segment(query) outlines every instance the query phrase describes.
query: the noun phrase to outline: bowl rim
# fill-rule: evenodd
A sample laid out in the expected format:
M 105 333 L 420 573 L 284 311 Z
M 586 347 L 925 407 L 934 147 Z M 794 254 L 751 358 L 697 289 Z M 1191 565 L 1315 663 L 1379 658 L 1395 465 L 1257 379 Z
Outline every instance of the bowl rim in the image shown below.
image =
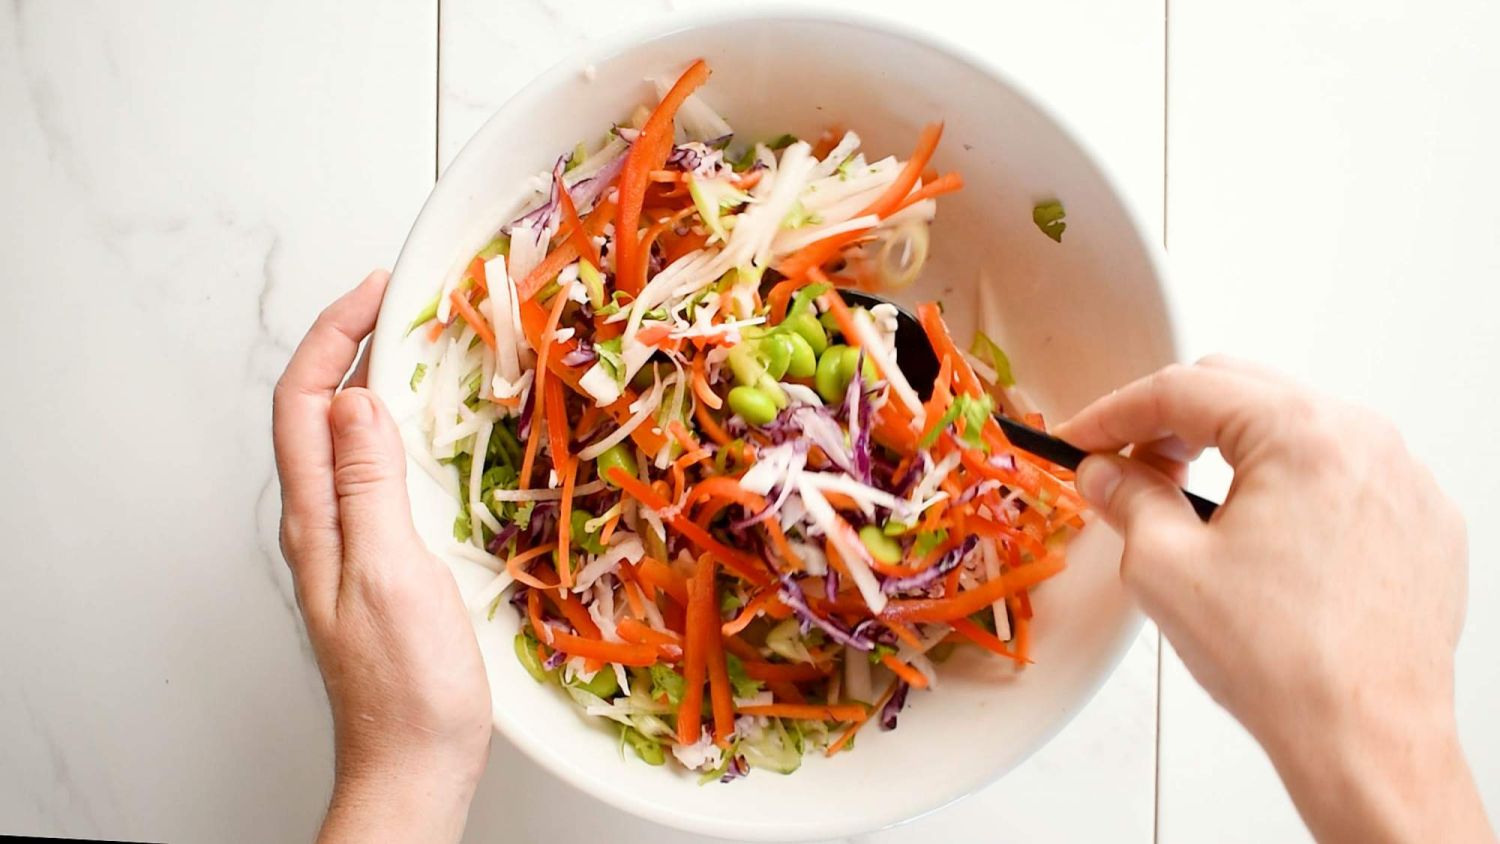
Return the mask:
M 1165 338 L 1171 360 L 1180 360 L 1177 305 L 1172 295 L 1165 251 L 1133 197 L 1121 189 L 1118 179 L 1075 125 L 989 57 L 923 27 L 858 9 L 807 8 L 782 1 L 762 5 L 675 12 L 668 17 L 636 24 L 615 35 L 576 48 L 508 97 L 466 142 L 435 182 L 399 252 L 392 276 L 398 276 L 412 243 L 426 238 L 433 221 L 427 209 L 444 203 L 462 187 L 450 174 L 461 174 L 488 146 L 481 141 L 495 135 L 513 112 L 528 110 L 586 67 L 682 32 L 748 21 L 832 24 L 901 39 L 948 56 L 1004 86 L 1061 132 L 1076 148 L 1122 210 L 1157 284 L 1166 323 Z M 697 834 L 742 840 L 781 841 L 847 837 L 908 823 L 936 812 L 991 785 L 1051 741 L 1095 696 L 1117 669 L 1142 629 L 1144 618 L 1133 606 L 1115 637 L 1100 670 L 1087 685 L 1080 708 L 1035 736 L 1013 765 L 933 795 L 931 805 L 918 812 L 900 809 L 790 823 L 764 818 L 747 823 L 742 819 L 685 817 L 664 804 L 637 798 L 619 789 L 595 789 L 592 782 L 524 730 L 512 729 L 504 719 L 492 717 L 493 728 L 540 766 L 570 786 L 613 807 L 650 821 Z M 386 312 L 392 301 L 388 299 L 382 305 L 370 345 L 371 384 L 382 382 L 374 374 L 390 370 L 401 338 L 402 318 Z

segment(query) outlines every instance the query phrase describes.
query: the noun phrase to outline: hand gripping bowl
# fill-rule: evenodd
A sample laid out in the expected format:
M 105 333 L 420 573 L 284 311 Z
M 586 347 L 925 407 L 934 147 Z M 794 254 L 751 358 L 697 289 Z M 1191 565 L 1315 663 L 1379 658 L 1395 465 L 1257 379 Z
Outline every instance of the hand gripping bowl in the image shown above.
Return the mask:
M 929 260 L 918 283 L 898 297 L 905 303 L 937 298 L 961 344 L 981 325 L 1004 344 L 1023 383 L 1051 420 L 1062 419 L 1092 398 L 1175 358 L 1159 260 L 1109 179 L 1055 119 L 994 71 L 949 49 L 882 24 L 817 14 L 739 12 L 694 18 L 645 37 L 605 45 L 556 65 L 503 106 L 469 142 L 433 190 L 402 249 L 375 334 L 370 382 L 406 426 L 417 406 L 408 383 L 423 337 L 403 333 L 447 273 L 456 272 L 516 211 L 530 180 L 580 139 L 595 137 L 636 103 L 655 101 L 648 77 L 675 77 L 693 58 L 706 57 L 714 72 L 701 96 L 748 138 L 770 138 L 786 131 L 811 138 L 833 123 L 857 130 L 872 154 L 904 154 L 926 121 L 947 121 L 936 166 L 963 173 L 965 189 L 940 201 Z M 1086 703 L 1114 668 L 1140 625 L 1118 582 L 1118 538 L 1094 524 L 1071 546 L 1068 569 L 1036 593 L 1035 664 L 1020 673 L 969 648 L 944 665 L 938 689 L 915 696 L 896 731 L 865 730 L 854 750 L 829 759 L 816 752 L 790 777 L 761 770 L 732 784 L 699 786 L 695 775 L 620 756 L 616 731 L 583 716 L 556 687 L 535 682 L 514 657 L 515 616 L 506 606 L 490 621 L 478 607 L 473 618 L 493 693 L 495 727 L 540 765 L 585 792 L 641 817 L 708 835 L 772 841 L 846 836 L 915 818 L 972 792 L 1007 772 L 1048 740 Z M 448 554 L 456 505 L 426 473 L 412 466 L 408 481 L 416 526 L 431 549 L 446 557 L 467 600 L 492 580 L 490 570 Z M 1033 205 L 1055 197 L 1065 202 L 1069 227 L 1061 244 L 1049 239 L 1032 222 Z M 979 297 L 981 269 L 989 289 Z

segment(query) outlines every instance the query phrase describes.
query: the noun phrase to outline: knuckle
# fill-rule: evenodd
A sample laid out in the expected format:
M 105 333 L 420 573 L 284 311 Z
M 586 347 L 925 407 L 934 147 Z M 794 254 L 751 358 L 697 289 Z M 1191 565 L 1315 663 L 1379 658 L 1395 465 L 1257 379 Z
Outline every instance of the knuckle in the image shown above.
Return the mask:
M 339 455 L 334 471 L 334 485 L 336 493 L 341 496 L 358 495 L 389 483 L 396 475 L 392 462 L 385 454 L 373 448 L 359 448 L 349 450 Z

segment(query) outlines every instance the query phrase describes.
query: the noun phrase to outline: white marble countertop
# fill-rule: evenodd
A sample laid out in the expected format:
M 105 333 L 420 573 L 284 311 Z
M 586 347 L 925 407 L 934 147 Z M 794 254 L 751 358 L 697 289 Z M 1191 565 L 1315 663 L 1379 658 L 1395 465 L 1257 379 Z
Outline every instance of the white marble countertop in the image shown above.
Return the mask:
M 3 336 L 0 534 L 8 539 L 0 572 L 0 832 L 161 840 L 308 841 L 321 814 L 331 771 L 330 722 L 275 541 L 276 497 L 268 434 L 270 385 L 317 309 L 375 265 L 390 264 L 436 173 L 494 108 L 561 53 L 607 33 L 709 2 L 626 3 L 597 0 L 393 0 L 364 4 L 267 0 L 250 3 L 14 3 L 0 6 L 0 184 Z M 1218 349 L 1258 358 L 1393 415 L 1471 516 L 1471 611 L 1460 659 L 1459 698 L 1464 737 L 1492 811 L 1500 811 L 1500 728 L 1491 717 L 1500 694 L 1500 622 L 1482 610 L 1500 599 L 1500 453 L 1489 433 L 1500 404 L 1497 311 L 1500 116 L 1485 83 L 1500 74 L 1492 42 L 1500 10 L 1480 0 L 1424 5 L 1399 0 L 1316 6 L 1281 0 L 1242 10 L 1158 0 L 1079 0 L 1068 4 L 854 1 L 831 4 L 894 17 L 983 51 L 1070 117 L 1169 241 L 1187 355 Z M 1053 743 L 995 786 L 941 813 L 860 841 L 1256 841 L 1306 836 L 1262 754 L 1197 688 L 1149 627 L 1105 689 Z M 584 801 L 498 740 L 466 836 L 470 841 L 673 842 L 692 839 Z M 1208 492 L 1225 480 L 1212 466 L 1200 479 Z

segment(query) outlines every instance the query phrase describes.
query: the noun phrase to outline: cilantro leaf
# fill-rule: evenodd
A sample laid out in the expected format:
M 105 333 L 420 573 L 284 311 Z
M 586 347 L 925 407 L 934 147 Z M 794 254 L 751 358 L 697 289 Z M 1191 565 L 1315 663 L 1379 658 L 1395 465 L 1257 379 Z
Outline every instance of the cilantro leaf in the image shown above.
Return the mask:
M 728 677 L 733 688 L 735 698 L 749 698 L 759 693 L 764 685 L 760 681 L 752 679 L 746 674 L 743 663 L 735 654 L 725 654 Z
M 652 682 L 651 695 L 654 699 L 664 695 L 670 704 L 675 705 L 680 704 L 685 688 L 685 680 L 683 676 L 667 665 L 657 662 L 650 667 L 650 673 Z

